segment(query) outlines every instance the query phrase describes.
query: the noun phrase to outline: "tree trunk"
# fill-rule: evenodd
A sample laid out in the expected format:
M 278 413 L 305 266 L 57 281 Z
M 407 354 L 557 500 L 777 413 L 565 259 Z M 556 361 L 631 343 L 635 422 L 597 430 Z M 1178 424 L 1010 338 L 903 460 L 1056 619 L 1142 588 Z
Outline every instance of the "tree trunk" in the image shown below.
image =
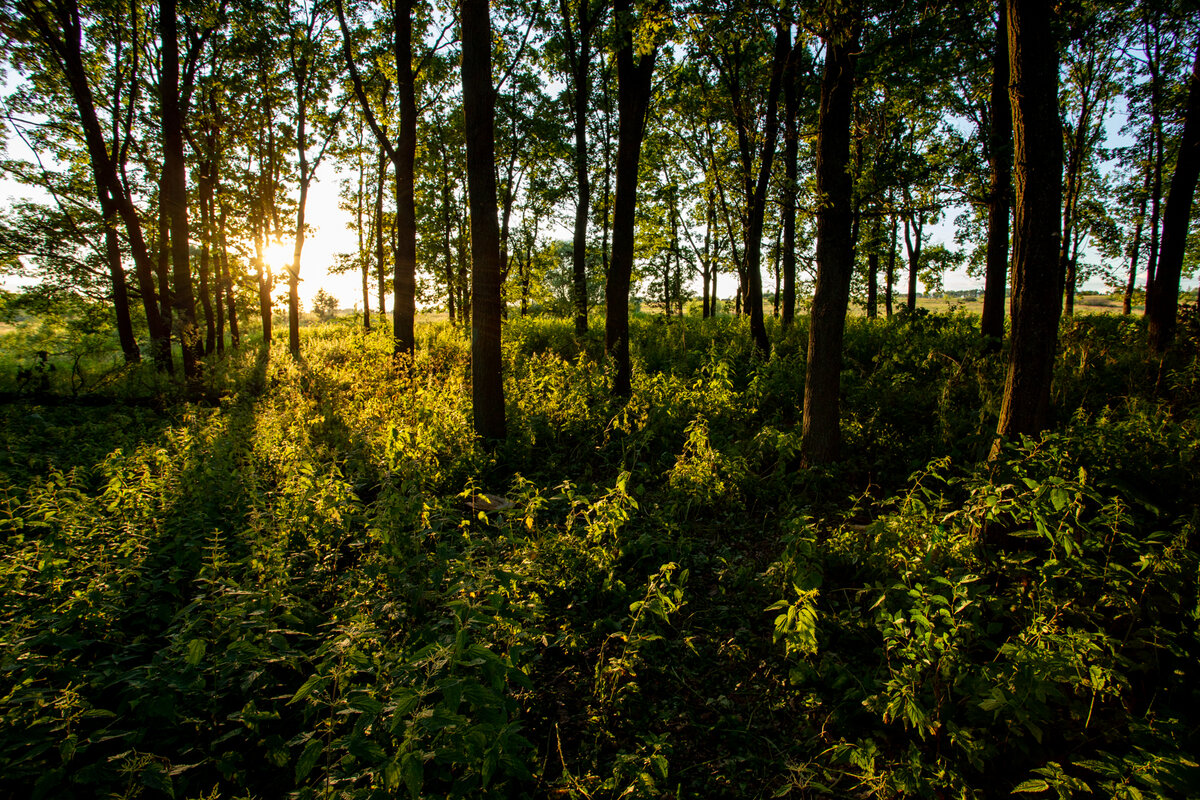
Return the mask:
M 849 171 L 852 98 L 855 78 L 853 55 L 858 49 L 858 25 L 856 21 L 847 41 L 833 36 L 827 41 L 825 69 L 822 80 L 818 128 L 816 179 L 820 208 L 817 219 L 816 284 L 812 303 L 803 405 L 802 458 L 806 466 L 825 464 L 835 460 L 840 443 L 839 414 L 840 377 L 844 331 L 853 268 L 851 239 L 853 187 Z
M 627 398 L 631 393 L 631 375 L 629 329 L 629 297 L 634 251 L 636 199 L 640 154 L 652 89 L 652 78 L 658 47 L 653 47 L 647 52 L 635 53 L 631 20 L 631 0 L 614 0 L 614 15 L 621 33 L 617 52 L 618 94 L 618 145 L 612 239 L 612 258 L 606 282 L 606 349 L 617 364 L 612 393 Z
M 417 109 L 414 74 L 412 68 L 412 13 L 415 0 L 393 0 L 393 55 L 397 69 L 396 85 L 400 111 L 399 134 L 394 161 L 396 176 L 396 246 L 394 274 L 393 327 L 396 354 L 412 355 L 415 347 L 416 238 L 415 171 L 417 140 Z
M 876 318 L 878 314 L 878 287 L 879 251 L 881 228 L 881 214 L 876 213 L 872 222 L 871 241 L 867 259 L 868 281 L 867 312 L 867 318 Z
M 1200 51 L 1198 49 L 1191 76 L 1185 120 L 1174 173 L 1169 190 L 1163 220 L 1162 242 L 1153 284 L 1147 298 L 1151 347 L 1158 353 L 1163 354 L 1171 344 L 1175 333 L 1182 266 L 1186 245 L 1191 208 L 1197 180 L 1200 176 Z
M 382 324 L 386 324 L 386 307 L 385 302 L 387 270 L 385 264 L 385 244 L 383 202 L 383 192 L 386 174 L 386 153 L 382 147 L 378 155 L 375 207 L 375 234 L 374 238 L 376 261 L 377 306 Z
M 1139 207 L 1136 217 L 1134 236 L 1130 260 L 1129 275 L 1125 288 L 1123 303 L 1123 314 L 1130 315 L 1132 311 L 1132 296 L 1135 288 L 1140 254 L 1142 237 L 1152 176 L 1151 162 L 1153 150 L 1146 163 L 1145 182 L 1143 186 L 1143 192 L 1139 202 Z
M 799 190 L 798 179 L 798 163 L 799 65 L 805 43 L 799 36 L 789 56 L 784 74 L 783 85 L 785 111 L 784 120 L 784 181 L 782 215 L 783 238 L 781 327 L 785 330 L 793 324 L 795 312 L 796 278 L 796 195 Z
M 572 291 L 575 310 L 575 328 L 577 336 L 586 334 L 588 326 L 586 255 L 586 238 L 590 196 L 587 132 L 587 112 L 590 93 L 589 78 L 591 58 L 591 40 L 598 20 L 591 15 L 590 0 L 578 0 L 578 23 L 573 28 L 568 2 L 561 0 L 560 6 L 563 28 L 567 38 L 567 52 L 572 82 L 575 144 L 574 163 L 576 173 L 577 197 L 572 255 L 573 286 Z
M 161 0 L 159 20 L 161 42 L 161 127 L 163 142 L 163 203 L 170 221 L 172 268 L 172 310 L 178 322 L 178 334 L 181 346 L 184 374 L 189 383 L 197 381 L 201 375 L 200 342 L 190 270 L 188 204 L 183 128 L 185 112 L 180 101 L 176 0 Z
M 212 174 L 213 160 L 209 157 L 199 165 L 198 180 L 200 211 L 199 293 L 205 321 L 204 343 L 202 352 L 206 357 L 216 351 L 216 324 L 212 300 L 212 290 L 216 283 L 211 274 L 212 262 L 212 208 L 214 200 L 213 178 Z
M 501 343 L 500 250 L 494 153 L 494 107 L 495 91 L 492 83 L 491 60 L 492 40 L 488 0 L 461 0 L 462 51 L 462 84 L 466 141 L 468 191 L 470 207 L 472 271 L 472 393 L 475 433 L 484 439 L 499 440 L 506 437 L 505 405 L 503 384 Z
M 255 259 L 258 289 L 260 318 L 264 345 L 269 346 L 272 340 L 272 324 L 273 320 L 271 291 L 273 287 L 273 278 L 265 261 L 264 252 L 267 235 L 266 228 L 266 220 L 261 217 L 257 220 L 255 235 Z
M 1000 0 L 994 53 L 990 103 L 991 123 L 988 152 L 991 171 L 991 179 L 988 200 L 988 226 L 983 307 L 981 314 L 981 334 L 992 348 L 998 348 L 1004 334 L 1004 313 L 1008 267 L 1011 182 L 1012 117 L 1008 95 L 1007 14 L 1004 7 L 1004 0 Z
M 890 318 L 893 314 L 893 289 L 895 278 L 895 265 L 898 245 L 897 238 L 897 217 L 893 208 L 890 218 L 889 249 L 884 296 L 886 317 Z M 892 206 L 892 197 L 889 193 L 889 205 Z
M 746 250 L 746 300 L 750 317 L 751 334 L 761 355 L 769 355 L 770 345 L 764 325 L 761 267 L 761 246 L 768 187 L 776 146 L 778 127 L 777 102 L 785 68 L 791 51 L 790 27 L 781 24 L 777 30 L 769 84 L 759 173 L 750 202 Z
M 906 218 L 904 224 L 904 235 L 909 264 L 906 307 L 911 314 L 916 308 L 918 271 L 923 243 L 924 212 L 917 212 L 911 221 L 912 234 L 915 238 L 915 246 L 910 235 L 910 220 Z
M 991 458 L 999 457 L 1003 440 L 1044 430 L 1049 424 L 1052 373 L 1057 345 L 1063 283 L 1059 259 L 1063 156 L 1062 129 L 1058 99 L 1058 47 L 1051 28 L 1050 7 L 1038 0 L 1006 0 L 1009 42 L 1010 97 L 1013 119 L 1016 187 L 1011 346 L 1003 400 Z
M 233 290 L 233 282 L 228 259 L 227 222 L 227 214 L 226 209 L 222 203 L 219 225 L 219 231 L 221 246 L 221 259 L 224 276 L 223 295 L 230 332 L 230 343 L 232 348 L 236 349 L 240 347 L 240 333 Z

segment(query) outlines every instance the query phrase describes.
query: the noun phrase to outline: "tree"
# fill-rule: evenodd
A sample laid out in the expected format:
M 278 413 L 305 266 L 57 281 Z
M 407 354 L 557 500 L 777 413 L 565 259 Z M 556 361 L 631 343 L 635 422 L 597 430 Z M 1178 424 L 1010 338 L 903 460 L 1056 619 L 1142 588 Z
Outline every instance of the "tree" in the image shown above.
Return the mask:
M 286 40 L 290 92 L 294 114 L 292 131 L 298 169 L 297 182 L 298 196 L 292 263 L 288 270 L 288 290 L 289 350 L 295 358 L 299 356 L 299 301 L 298 288 L 302 254 L 306 238 L 307 199 L 312 180 L 333 141 L 342 118 L 342 108 L 331 113 L 328 108 L 334 75 L 333 59 L 326 32 L 329 19 L 318 3 L 301 3 L 299 21 L 287 20 L 289 33 Z M 315 144 L 318 150 L 310 162 L 309 151 Z M 310 120 L 315 130 L 310 134 Z
M 1043 431 L 1049 423 L 1051 382 L 1058 337 L 1063 278 L 1059 257 L 1062 186 L 1063 140 L 1058 98 L 1058 46 L 1051 26 L 1050 9 L 1039 0 L 1006 0 L 1010 81 L 1009 94 L 1013 118 L 1016 196 L 1012 278 L 1012 330 L 1007 374 L 992 458 L 1000 456 L 1003 439 Z
M 1196 185 L 1200 172 L 1200 50 L 1198 48 L 1191 76 L 1185 120 L 1175 170 L 1171 183 L 1164 215 L 1162 240 L 1156 273 L 1147 298 L 1151 345 L 1158 354 L 1165 352 L 1173 340 L 1177 314 L 1179 290 L 1191 209 Z
M 412 354 L 415 344 L 416 246 L 416 220 L 414 191 L 417 142 L 417 124 L 416 77 L 413 67 L 412 35 L 415 0 L 394 0 L 391 4 L 391 54 L 394 66 L 399 107 L 399 133 L 394 143 L 380 122 L 366 91 L 365 83 L 358 68 L 356 55 L 342 0 L 336 0 L 336 9 L 342 36 L 344 57 L 360 107 L 377 141 L 392 163 L 395 174 L 396 220 L 394 264 L 393 334 L 396 354 Z
M 817 275 L 811 311 L 802 422 L 802 459 L 807 466 L 829 463 L 835 458 L 840 444 L 839 403 L 843 337 L 853 268 L 852 219 L 852 183 L 849 173 L 852 100 L 855 78 L 854 60 L 861 26 L 855 12 L 831 20 L 824 37 L 826 42 L 825 66 L 821 84 L 816 173 L 819 202 L 816 255 Z
M 617 27 L 618 123 L 618 147 L 616 169 L 616 190 L 613 213 L 612 256 L 606 283 L 606 349 L 617 365 L 612 392 L 619 396 L 629 396 L 631 392 L 631 370 L 629 346 L 629 297 L 634 256 L 637 192 L 640 156 L 652 91 L 652 78 L 658 53 L 657 40 L 635 46 L 635 29 L 648 18 L 663 11 L 658 4 L 645 8 L 640 16 L 633 15 L 631 0 L 614 0 L 614 23 Z
M 339 306 L 337 299 L 324 289 L 322 288 L 315 295 L 312 302 L 312 312 L 317 315 L 321 322 L 325 322 L 331 319 L 335 316 Z
M 462 46 L 462 84 L 467 154 L 467 170 L 471 225 L 472 285 L 472 395 L 475 433 L 484 439 L 497 440 L 505 438 L 506 429 L 501 347 L 501 269 L 494 150 L 494 109 L 495 91 L 492 81 L 492 34 L 488 0 L 461 0 Z
M 586 333 L 588 327 L 586 258 L 587 254 L 587 224 L 591 191 L 589 175 L 587 124 L 592 56 L 592 39 L 604 20 L 607 4 L 596 0 L 559 0 L 559 23 L 563 38 L 563 51 L 566 57 L 574 133 L 574 161 L 577 189 L 572 258 L 573 268 L 573 293 L 575 308 L 575 328 L 578 335 Z
M 1004 337 L 1004 316 L 1009 256 L 1009 223 L 1011 202 L 1012 117 L 1008 97 L 1007 13 L 1003 0 L 999 0 L 990 87 L 989 122 L 987 154 L 990 168 L 990 180 L 987 209 L 988 217 L 984 295 L 980 326 L 982 336 L 996 347 Z
M 14 4 L 21 23 L 29 27 L 24 30 L 17 27 L 13 16 L 5 15 L 4 33 L 19 41 L 27 41 L 60 77 L 65 84 L 80 123 L 95 185 L 107 229 L 111 229 L 119 215 L 126 229 L 128 246 L 136 266 L 137 281 L 149 330 L 156 365 L 161 369 L 171 370 L 170 331 L 160 312 L 150 258 L 143 233 L 141 217 L 122 178 L 125 158 L 129 151 L 132 109 L 136 108 L 136 87 L 139 83 L 141 43 L 138 39 L 139 24 L 136 5 L 130 12 L 130 36 L 127 41 L 115 26 L 114 57 L 108 84 L 112 89 L 113 112 L 118 123 L 111 128 L 111 137 L 106 135 L 84 57 L 85 21 L 76 0 L 68 0 L 51 6 L 22 0 Z M 130 92 L 124 116 L 120 113 L 126 84 Z

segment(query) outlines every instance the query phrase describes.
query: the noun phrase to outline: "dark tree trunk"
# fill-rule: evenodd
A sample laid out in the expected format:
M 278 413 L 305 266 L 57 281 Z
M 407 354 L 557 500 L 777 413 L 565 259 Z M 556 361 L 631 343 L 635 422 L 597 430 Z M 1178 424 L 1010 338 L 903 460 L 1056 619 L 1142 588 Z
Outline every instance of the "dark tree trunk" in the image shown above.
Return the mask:
M 983 307 L 981 314 L 981 334 L 993 349 L 998 347 L 1004 336 L 1004 313 L 1008 267 L 1009 245 L 1009 224 L 1011 201 L 1012 116 L 1008 95 L 1007 15 L 1004 6 L 1004 0 L 1000 0 L 994 53 L 990 103 L 991 121 L 988 150 L 991 172 L 990 188 L 988 200 L 988 226 Z
M 633 262 L 638 165 L 652 89 L 652 76 L 657 53 L 657 46 L 642 54 L 635 53 L 630 15 L 631 0 L 615 0 L 614 12 L 621 34 L 617 52 L 618 94 L 618 145 L 612 239 L 612 258 L 606 282 L 606 349 L 617 364 L 612 393 L 624 397 L 631 395 L 631 376 L 629 330 L 629 295 Z
M 100 192 L 102 214 L 105 234 L 105 255 L 113 287 L 112 293 L 118 337 L 126 364 L 140 361 L 140 351 L 133 331 L 128 293 L 127 281 L 121 257 L 120 244 L 116 228 L 117 214 L 115 207 L 107 192 L 101 188 Z
M 604 6 L 594 13 L 589 0 L 578 0 L 577 21 L 573 26 L 568 1 L 560 0 L 560 10 L 563 29 L 567 39 L 567 54 L 572 82 L 575 144 L 574 163 L 576 173 L 577 197 L 572 255 L 573 295 L 576 335 L 586 334 L 588 326 L 586 256 L 586 238 L 590 199 L 590 189 L 587 134 L 587 114 L 590 91 L 589 81 L 592 38 Z
M 501 346 L 501 269 L 494 154 L 494 92 L 491 69 L 491 30 L 488 0 L 461 0 L 462 51 L 462 84 L 466 140 L 467 171 L 471 226 L 472 277 L 472 392 L 475 433 L 484 439 L 497 440 L 505 438 L 506 428 Z
M 260 318 L 264 345 L 269 346 L 272 340 L 272 306 L 271 291 L 273 287 L 273 277 L 269 272 L 265 260 L 264 253 L 267 236 L 265 219 L 260 217 L 257 223 L 255 235 L 255 256 L 258 290 Z
M 1164 353 L 1172 343 L 1176 327 L 1181 274 L 1193 198 L 1197 181 L 1200 176 L 1200 50 L 1198 50 L 1191 76 L 1185 120 L 1177 158 L 1175 172 L 1171 182 L 1163 219 L 1162 242 L 1153 284 L 1147 298 L 1151 347 L 1158 353 Z
M 412 355 L 415 345 L 416 240 L 415 173 L 417 138 L 417 109 L 414 74 L 412 68 L 412 13 L 415 0 L 393 0 L 393 55 L 397 69 L 397 92 L 400 113 L 399 132 L 394 163 L 396 174 L 396 247 L 394 271 L 393 326 L 395 353 Z
M 344 59 L 352 80 L 357 100 L 377 141 L 392 163 L 396 178 L 396 221 L 393 281 L 393 332 L 396 354 L 412 354 L 414 348 L 415 298 L 416 228 L 414 189 L 415 183 L 414 174 L 416 151 L 416 120 L 418 112 L 415 95 L 415 79 L 412 67 L 412 23 L 414 0 L 396 0 L 392 5 L 392 54 L 396 69 L 397 92 L 400 106 L 399 137 L 394 145 L 377 119 L 366 94 L 353 49 L 342 0 L 336 0 L 335 5 L 342 37 Z M 381 317 L 385 313 L 381 296 L 379 305 Z M 378 234 L 382 237 L 382 219 Z M 385 273 L 381 270 L 380 281 Z
M 189 229 L 186 172 L 183 129 L 185 112 L 180 99 L 180 77 L 175 0 L 161 0 L 159 20 L 162 54 L 160 90 L 161 100 L 161 127 L 163 142 L 163 161 L 162 200 L 170 221 L 172 268 L 172 310 L 177 321 L 185 378 L 193 383 L 201 374 L 200 337 L 196 321 L 195 301 L 192 288 L 189 252 Z
M 222 299 L 225 305 L 230 334 L 230 346 L 235 349 L 240 347 L 240 333 L 233 289 L 233 283 L 228 256 L 229 248 L 227 238 L 227 213 L 223 204 L 219 220 L 219 232 L 221 247 L 221 259 L 224 278 Z
M 923 243 L 924 211 L 918 211 L 911 220 L 906 218 L 904 224 L 904 235 L 909 264 L 906 301 L 906 309 L 911 313 L 916 310 L 918 272 Z M 910 234 L 910 223 L 912 231 L 912 236 Z M 912 237 L 915 236 L 915 246 Z
M 1159 252 L 1160 221 L 1162 208 L 1162 177 L 1164 169 L 1164 157 L 1163 136 L 1160 125 L 1156 122 L 1153 127 L 1155 153 L 1150 201 L 1151 208 L 1149 253 L 1145 283 L 1146 302 L 1144 306 L 1143 315 L 1148 317 L 1150 310 L 1149 297 L 1152 293 Z
M 893 314 L 893 289 L 895 278 L 895 266 L 898 242 L 897 241 L 897 217 L 893 208 L 890 218 L 889 248 L 884 297 L 886 318 L 890 318 Z M 889 205 L 892 205 L 892 199 L 889 194 Z
M 826 45 L 826 59 L 821 88 L 817 149 L 817 193 L 821 200 L 817 221 L 816 282 L 812 304 L 803 406 L 802 458 L 806 466 L 828 463 L 835 459 L 840 444 L 839 413 L 840 377 L 844 331 L 853 268 L 851 239 L 853 186 L 848 170 L 850 154 L 850 130 L 852 119 L 852 98 L 855 78 L 853 55 L 858 49 L 858 26 L 855 22 L 854 31 L 847 40 L 831 37 Z
M 1063 158 L 1062 129 L 1058 100 L 1058 47 L 1051 28 L 1050 7 L 1039 0 L 1006 0 L 1009 37 L 1010 100 L 1013 118 L 1016 189 L 1011 343 L 1008 370 L 992 458 L 1000 456 L 1002 440 L 1042 431 L 1049 425 L 1052 372 L 1057 344 L 1063 282 L 1059 257 Z
M 784 74 L 783 85 L 785 113 L 784 118 L 784 183 L 782 213 L 783 241 L 782 270 L 782 294 L 781 325 L 785 330 L 793 324 L 795 312 L 796 278 L 796 195 L 799 189 L 798 180 L 798 164 L 799 64 L 806 44 L 800 36 L 792 49 Z
M 1132 311 L 1132 300 L 1135 287 L 1140 256 L 1142 237 L 1153 170 L 1151 166 L 1153 149 L 1146 163 L 1145 180 L 1137 214 L 1130 261 L 1129 274 L 1124 293 L 1123 304 L 1123 314 L 1130 315 Z
M 778 134 L 777 102 L 785 68 L 791 52 L 790 27 L 781 24 L 777 30 L 768 91 L 759 174 L 750 201 L 746 251 L 746 300 L 750 317 L 750 330 L 759 352 L 765 356 L 770 352 L 770 345 L 764 324 L 761 267 L 761 246 L 768 187 Z
M 386 307 L 385 302 L 387 269 L 385 263 L 385 235 L 383 207 L 383 192 L 386 175 L 386 152 L 381 148 L 378 155 L 375 207 L 375 216 L 374 239 L 376 262 L 376 281 L 378 313 L 381 319 L 381 324 L 386 324 Z
M 212 301 L 212 290 L 219 282 L 212 277 L 212 211 L 214 200 L 214 187 L 212 171 L 214 163 L 210 155 L 199 166 L 198 182 L 200 206 L 200 248 L 199 271 L 199 292 L 205 324 L 203 355 L 208 356 L 216 351 L 216 323 Z
M 870 236 L 870 247 L 867 258 L 868 281 L 867 318 L 876 318 L 878 313 L 878 282 L 879 260 L 879 249 L 882 219 L 881 214 L 876 213 L 872 223 L 872 230 Z

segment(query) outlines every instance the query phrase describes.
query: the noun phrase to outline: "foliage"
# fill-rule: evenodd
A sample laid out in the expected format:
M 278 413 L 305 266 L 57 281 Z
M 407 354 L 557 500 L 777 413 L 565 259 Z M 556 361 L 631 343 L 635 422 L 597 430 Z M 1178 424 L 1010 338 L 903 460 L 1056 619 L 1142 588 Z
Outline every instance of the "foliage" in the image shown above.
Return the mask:
M 772 357 L 757 357 L 743 320 L 634 318 L 633 396 L 614 401 L 599 332 L 575 339 L 570 322 L 513 318 L 504 331 L 509 440 L 488 450 L 471 435 L 468 344 L 453 324 L 421 325 L 414 357 L 395 361 L 390 337 L 337 321 L 303 330 L 301 357 L 244 347 L 206 370 L 207 401 L 183 402 L 150 383 L 105 384 L 72 398 L 66 386 L 0 404 L 0 761 L 0 795 L 43 797 L 426 797 L 897 796 L 1188 797 L 1200 791 L 1196 722 L 1200 704 L 1196 475 L 1200 462 L 1195 326 L 1186 314 L 1175 361 L 1138 367 L 1145 334 L 1137 321 L 1083 316 L 1065 322 L 1056 394 L 1060 424 L 1044 438 L 1009 443 L 998 462 L 984 463 L 1003 377 L 1003 357 L 985 352 L 964 313 L 848 321 L 844 373 L 848 459 L 833 469 L 799 467 L 799 411 L 807 330 L 775 331 Z

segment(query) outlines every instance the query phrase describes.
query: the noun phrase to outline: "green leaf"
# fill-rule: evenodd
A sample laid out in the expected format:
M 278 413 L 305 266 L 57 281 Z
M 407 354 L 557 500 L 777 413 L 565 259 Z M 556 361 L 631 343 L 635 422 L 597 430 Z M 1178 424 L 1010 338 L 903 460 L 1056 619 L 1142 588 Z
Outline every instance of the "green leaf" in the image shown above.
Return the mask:
M 1046 790 L 1050 787 L 1047 781 L 1040 779 L 1030 779 L 1018 784 L 1012 791 L 1013 794 L 1020 793 L 1038 793 Z
M 326 679 L 319 675 L 314 674 L 307 679 L 288 702 L 289 705 L 297 702 L 306 698 L 319 688 L 323 687 Z
M 295 779 L 298 784 L 308 775 L 316 764 L 322 752 L 323 748 L 321 740 L 315 737 L 310 739 L 297 762 L 295 769 Z
M 186 661 L 188 666 L 195 667 L 199 665 L 205 655 L 207 644 L 203 639 L 194 638 L 188 642 Z
M 404 782 L 412 798 L 419 798 L 423 782 L 423 759 L 421 754 L 409 752 L 404 755 L 401 767 Z

